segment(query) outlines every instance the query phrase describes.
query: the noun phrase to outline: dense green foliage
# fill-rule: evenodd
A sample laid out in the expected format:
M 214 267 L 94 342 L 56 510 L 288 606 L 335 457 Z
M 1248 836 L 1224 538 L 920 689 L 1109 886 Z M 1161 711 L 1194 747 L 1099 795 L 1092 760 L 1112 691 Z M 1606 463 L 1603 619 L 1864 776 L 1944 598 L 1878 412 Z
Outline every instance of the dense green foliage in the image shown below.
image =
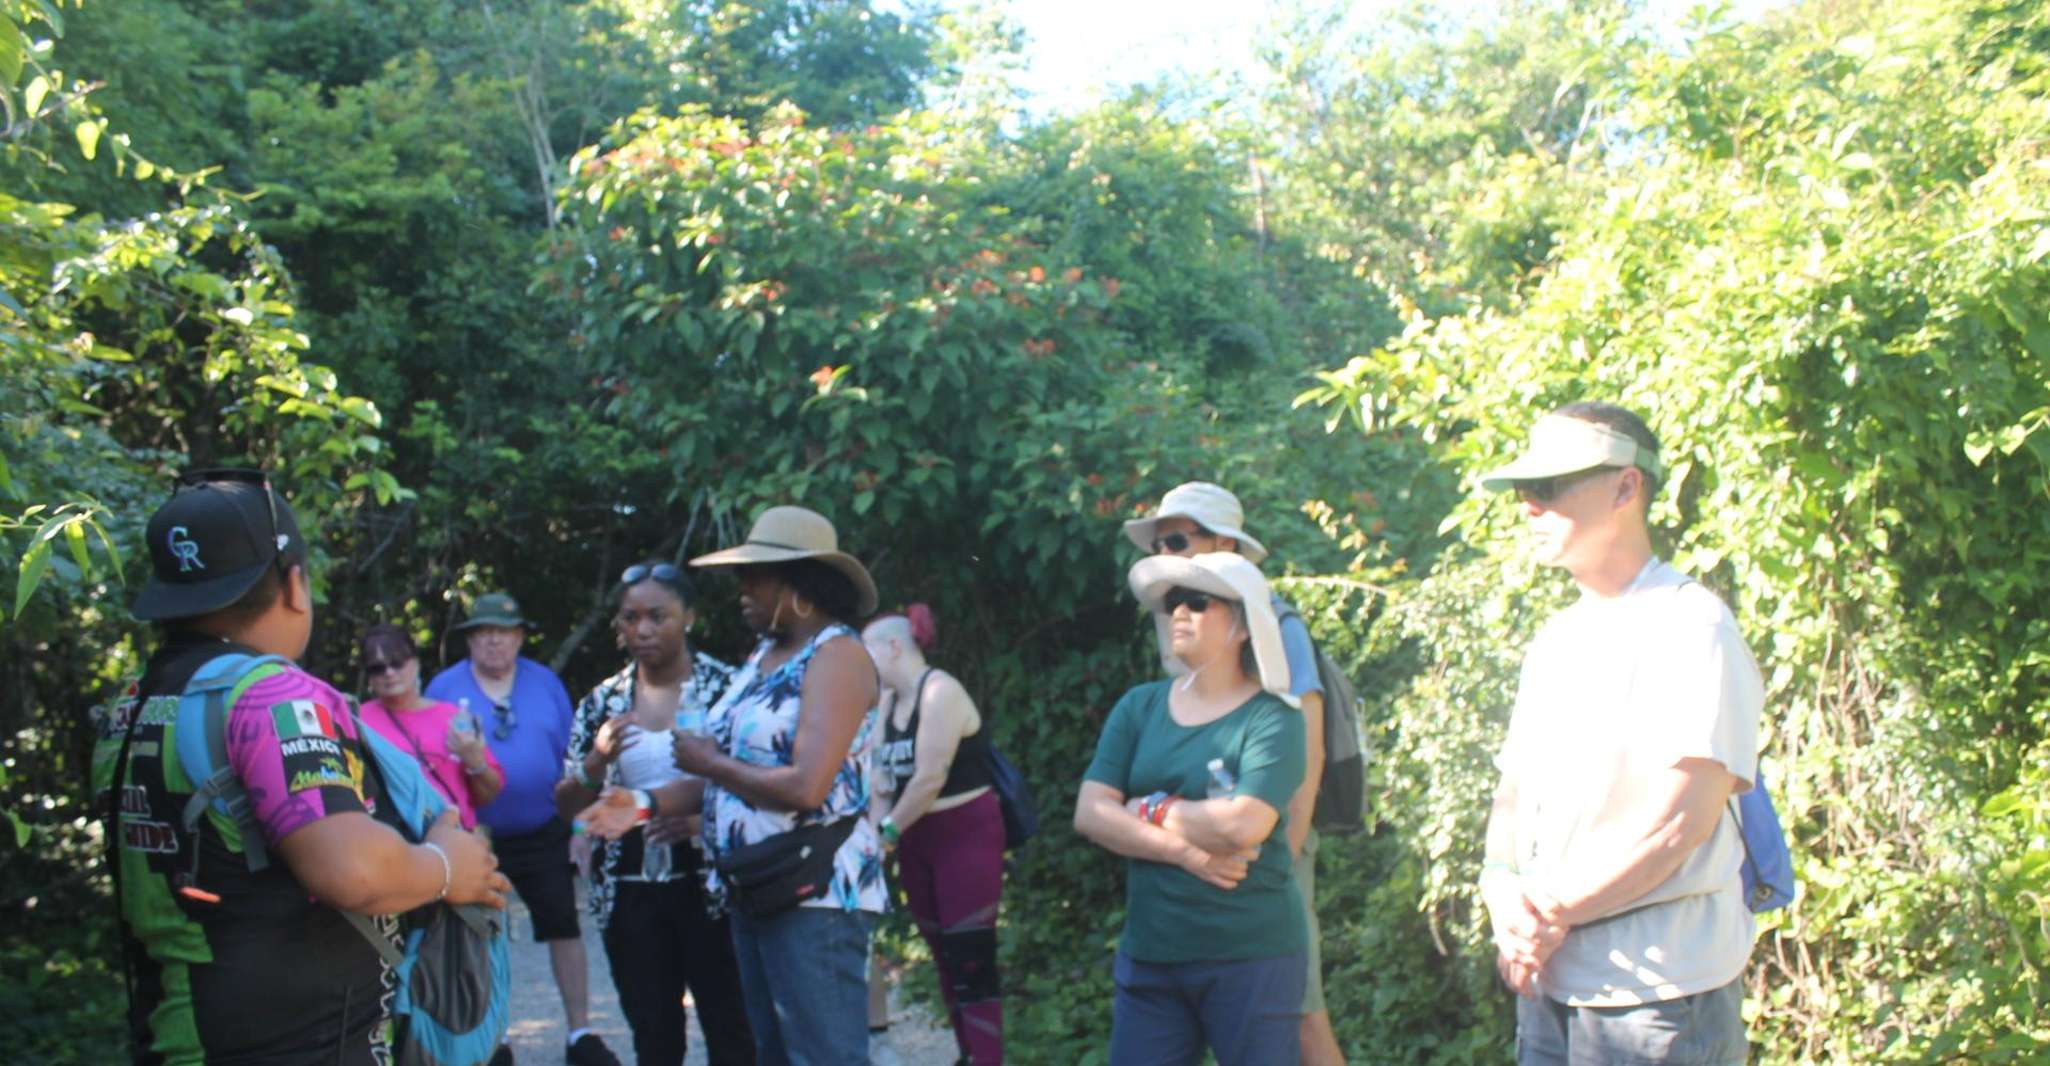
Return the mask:
M 1796 841 L 1804 897 L 1766 923 L 1751 976 L 1753 1032 L 1763 1062 L 2045 1062 L 2050 931 L 2050 723 L 2043 718 L 2050 465 L 2050 205 L 2044 167 L 2050 36 L 2041 7 L 1988 0 L 1796 5 L 1757 24 L 1660 27 L 1606 2 L 1519 3 L 1469 27 L 1418 14 L 1354 33 L 1338 8 L 1274 32 L 1263 91 L 1206 108 L 1145 91 L 1081 114 L 1026 121 L 1002 78 L 1010 32 L 988 13 L 887 15 L 862 0 L 226 4 L 220 0 L 0 1 L 0 795 L 17 840 L 0 854 L 0 1040 L 15 1061 L 104 1062 L 120 987 L 103 895 L 83 786 L 87 709 L 148 643 L 120 608 L 140 572 L 138 528 L 179 466 L 251 460 L 273 468 L 318 544 L 324 603 L 310 666 L 350 684 L 350 636 L 369 620 L 398 619 L 435 647 L 467 595 L 508 583 L 542 624 L 534 650 L 582 687 L 616 666 L 603 633 L 610 577 L 635 556 L 683 556 L 732 539 L 761 504 L 795 498 L 831 515 L 894 603 L 933 602 L 947 665 L 994 711 L 999 741 L 1038 783 L 1048 832 L 1015 860 L 1004 934 L 1018 1062 L 1101 1062 L 1122 886 L 1117 863 L 1066 829 L 1075 780 L 1115 696 L 1156 668 L 1124 586 L 1119 521 L 1192 476 L 1231 484 L 1327 648 L 1357 667 L 1375 753 L 1373 833 L 1326 842 L 1319 881 L 1333 1022 L 1356 1063 L 1500 1062 L 1510 1034 L 1473 890 L 1486 800 L 1523 640 L 1572 590 L 1522 560 L 1511 507 L 1462 488 L 1550 405 L 1585 397 L 1637 405 L 1666 440 L 1675 475 L 1655 507 L 1664 551 L 1730 600 L 1770 679 L 1767 761 Z M 726 587 L 713 583 L 702 644 L 729 656 L 745 650 Z

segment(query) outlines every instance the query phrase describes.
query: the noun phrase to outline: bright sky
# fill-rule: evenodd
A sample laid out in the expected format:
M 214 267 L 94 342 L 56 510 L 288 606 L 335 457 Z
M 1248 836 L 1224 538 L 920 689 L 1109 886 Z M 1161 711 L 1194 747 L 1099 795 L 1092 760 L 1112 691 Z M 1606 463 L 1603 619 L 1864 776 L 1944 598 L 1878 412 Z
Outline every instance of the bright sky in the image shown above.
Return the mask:
M 1024 83 L 1032 98 L 1032 110 L 1043 113 L 1073 110 L 1097 100 L 1101 88 L 1148 81 L 1174 69 L 1198 75 L 1215 70 L 1250 71 L 1256 67 L 1253 45 L 1262 27 L 1280 20 L 1294 5 L 1281 0 L 1012 0 L 1008 13 L 1028 34 Z M 1678 27 L 1698 0 L 1645 0 L 1645 16 L 1656 23 Z M 1356 0 L 1351 16 L 1356 20 L 1396 6 L 1399 0 Z M 1747 18 L 1774 4 L 1777 0 L 1732 0 L 1733 14 Z M 1495 5 L 1488 0 L 1453 0 L 1444 7 L 1468 6 L 1482 19 Z
M 1174 69 L 1196 74 L 1216 69 L 1247 70 L 1254 66 L 1253 40 L 1256 31 L 1281 5 L 1261 0 L 1019 0 L 1010 13 L 1028 34 L 1025 82 L 1036 112 L 1070 111 L 1093 102 L 1105 84 L 1114 86 L 1149 80 Z

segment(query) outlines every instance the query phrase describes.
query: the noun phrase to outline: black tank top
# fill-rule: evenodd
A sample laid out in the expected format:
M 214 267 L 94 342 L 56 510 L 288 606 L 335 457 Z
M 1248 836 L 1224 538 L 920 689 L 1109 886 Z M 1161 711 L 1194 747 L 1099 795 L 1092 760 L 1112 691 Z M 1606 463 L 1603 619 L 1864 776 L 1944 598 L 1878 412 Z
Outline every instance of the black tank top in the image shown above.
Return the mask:
M 935 668 L 929 668 L 916 683 L 912 708 L 905 727 L 901 730 L 894 726 L 895 711 L 885 717 L 879 764 L 893 782 L 893 795 L 900 797 L 915 773 L 916 761 L 916 739 L 920 723 L 923 690 Z M 992 780 L 988 757 L 989 747 L 989 723 L 985 714 L 980 730 L 961 739 L 937 799 L 945 799 L 991 785 Z

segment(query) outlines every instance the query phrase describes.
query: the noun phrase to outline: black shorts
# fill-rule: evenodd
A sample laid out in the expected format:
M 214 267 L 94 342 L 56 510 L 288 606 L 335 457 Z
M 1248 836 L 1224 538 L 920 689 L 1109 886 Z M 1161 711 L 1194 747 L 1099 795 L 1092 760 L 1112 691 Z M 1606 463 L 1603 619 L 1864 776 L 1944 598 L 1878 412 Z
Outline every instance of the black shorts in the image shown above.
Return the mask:
M 536 942 L 580 938 L 574 882 L 575 870 L 569 856 L 570 827 L 558 817 L 530 832 L 516 835 L 495 835 L 492 843 L 500 862 L 500 871 L 505 874 L 530 912 Z

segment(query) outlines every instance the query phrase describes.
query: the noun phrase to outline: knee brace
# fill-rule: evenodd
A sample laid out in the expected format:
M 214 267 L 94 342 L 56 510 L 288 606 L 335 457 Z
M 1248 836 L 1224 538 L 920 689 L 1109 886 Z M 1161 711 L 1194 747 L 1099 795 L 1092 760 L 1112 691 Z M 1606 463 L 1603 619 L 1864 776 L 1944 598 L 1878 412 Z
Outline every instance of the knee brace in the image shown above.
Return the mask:
M 955 1002 L 964 1005 L 1001 998 L 1001 985 L 997 959 L 997 935 L 994 927 L 941 933 L 940 946 L 945 956 Z

